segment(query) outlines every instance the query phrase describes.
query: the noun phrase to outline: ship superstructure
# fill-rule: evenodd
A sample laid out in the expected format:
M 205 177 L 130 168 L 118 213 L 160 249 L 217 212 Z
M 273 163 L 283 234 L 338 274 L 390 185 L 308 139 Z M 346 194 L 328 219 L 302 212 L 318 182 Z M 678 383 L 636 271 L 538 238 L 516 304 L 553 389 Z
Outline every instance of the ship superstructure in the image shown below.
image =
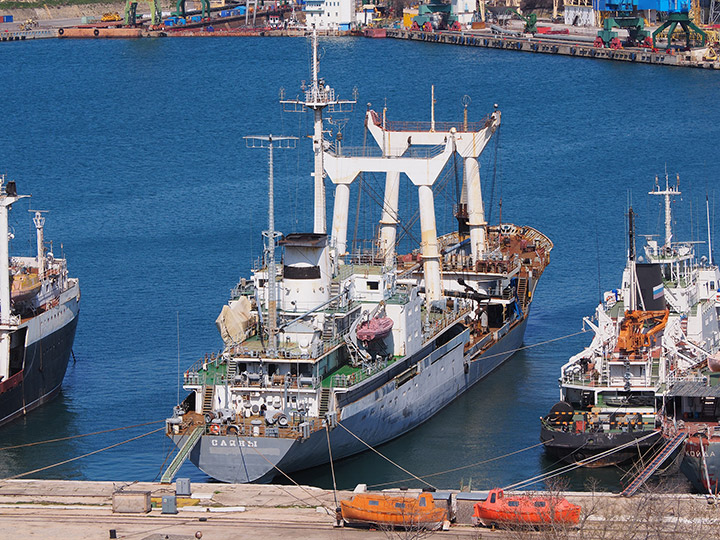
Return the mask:
M 541 438 L 549 452 L 570 462 L 588 460 L 586 466 L 603 466 L 622 462 L 642 454 L 660 439 L 667 396 L 672 395 L 676 384 L 696 378 L 698 370 L 720 349 L 719 315 L 720 311 L 720 270 L 705 257 L 697 261 L 693 242 L 673 242 L 671 202 L 680 194 L 678 186 L 671 186 L 666 175 L 664 188 L 656 181 L 656 187 L 649 195 L 663 197 L 665 218 L 665 238 L 662 244 L 651 237 L 647 239 L 642 262 L 636 257 L 632 208 L 629 213 L 629 250 L 620 288 L 606 292 L 593 317 L 584 319 L 594 334 L 591 344 L 561 367 L 560 400 L 542 421 Z
M 33 211 L 37 240 L 37 255 L 33 257 L 9 257 L 9 241 L 8 214 L 12 205 L 25 196 L 18 195 L 15 182 L 0 179 L 0 426 L 19 417 L 48 401 L 59 393 L 71 353 L 79 312 L 80 293 L 78 279 L 68 277 L 67 262 L 46 250 L 44 238 L 45 218 L 42 211 Z
M 500 124 L 499 109 L 479 123 L 392 123 L 370 110 L 365 122 L 378 147 L 375 151 L 335 146 L 322 139 L 322 108 L 341 103 L 318 75 L 317 55 L 313 54 L 312 82 L 303 100 L 283 102 L 315 112 L 315 216 L 313 233 L 290 233 L 279 238 L 280 258 L 268 252 L 254 267 L 251 279 L 241 280 L 217 321 L 226 347 L 218 354 L 203 358 L 185 373 L 184 386 L 191 393 L 168 421 L 167 431 L 181 449 L 163 477 L 169 480 L 187 455 L 202 471 L 219 480 L 231 482 L 270 481 L 274 476 L 328 462 L 330 448 L 334 459 L 348 456 L 395 438 L 421 424 L 509 358 L 521 344 L 535 287 L 549 261 L 552 242 L 534 228 L 503 224 L 490 227 L 485 219 L 477 159 Z M 367 252 L 349 252 L 347 238 L 350 186 L 362 171 L 385 174 L 385 192 L 375 247 Z M 437 235 L 433 186 L 454 152 L 464 159 L 463 199 L 455 210 L 459 230 L 445 235 Z M 416 251 L 396 254 L 400 180 L 404 175 L 417 188 L 422 239 Z M 324 175 L 335 185 L 331 233 L 325 233 Z

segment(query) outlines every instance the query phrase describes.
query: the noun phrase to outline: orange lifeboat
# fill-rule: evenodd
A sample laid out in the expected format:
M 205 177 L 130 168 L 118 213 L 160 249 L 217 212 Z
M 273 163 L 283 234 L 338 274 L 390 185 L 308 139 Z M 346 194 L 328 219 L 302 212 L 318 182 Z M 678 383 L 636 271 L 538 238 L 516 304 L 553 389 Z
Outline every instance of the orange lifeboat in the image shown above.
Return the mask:
M 432 492 L 423 492 L 417 496 L 407 493 L 400 494 L 378 493 L 364 493 L 355 495 L 351 500 L 340 500 L 342 517 L 349 524 L 371 524 L 382 526 L 402 527 L 407 529 L 412 528 L 435 529 L 440 528 L 447 517 L 447 510 L 435 506 Z
M 379 338 L 383 338 L 389 334 L 393 327 L 393 320 L 388 317 L 377 317 L 369 320 L 358 325 L 357 332 L 357 338 L 363 342 L 369 342 Z
M 554 523 L 575 525 L 579 522 L 581 507 L 571 503 L 564 498 L 548 496 L 541 496 L 519 495 L 505 496 L 502 489 L 495 489 L 490 491 L 487 499 L 475 504 L 472 519 L 473 525 L 531 525 L 535 526 Z

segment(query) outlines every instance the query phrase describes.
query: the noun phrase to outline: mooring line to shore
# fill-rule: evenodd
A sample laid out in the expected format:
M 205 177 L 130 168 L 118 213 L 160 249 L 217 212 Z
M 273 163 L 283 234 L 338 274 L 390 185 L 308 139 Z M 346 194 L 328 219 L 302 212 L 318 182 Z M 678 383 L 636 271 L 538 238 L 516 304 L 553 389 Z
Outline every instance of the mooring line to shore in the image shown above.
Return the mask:
M 434 489 L 438 489 L 428 482 L 417 476 L 401 466 L 383 454 L 363 440 L 338 421 L 337 424 L 345 430 L 368 448 L 401 470 L 415 479 L 421 482 Z
M 116 431 L 128 429 L 150 425 L 158 423 L 165 422 L 165 420 L 159 420 L 117 428 L 116 428 L 89 433 L 47 440 L 4 447 L 0 447 L 0 451 L 15 449 L 50 443 L 58 442 L 95 435 L 108 433 Z
M 493 462 L 502 459 L 545 445 L 548 442 L 541 442 L 525 448 L 478 462 L 471 464 L 462 466 L 447 470 L 424 475 L 419 478 L 428 478 L 442 475 L 477 466 Z M 395 484 L 409 480 L 410 478 L 395 481 L 369 485 L 368 487 L 381 487 Z
M 603 458 L 656 435 L 655 431 L 644 436 L 633 440 L 590 457 L 565 466 L 555 470 L 532 477 L 523 481 L 512 484 L 503 488 L 505 490 L 509 490 L 534 484 L 566 473 Z
M 16 475 L 4 478 L 1 480 L 9 480 L 21 478 L 29 475 L 62 465 L 108 450 L 128 443 L 161 431 L 165 431 L 165 427 L 162 427 L 149 432 L 105 447 L 88 453 L 53 464 Z
M 507 351 L 501 353 L 497 353 L 488 355 L 480 355 L 477 359 L 472 361 L 484 360 L 488 358 L 491 358 L 499 356 L 503 356 L 509 354 L 513 354 L 520 351 L 529 349 L 548 344 L 553 342 L 562 340 L 582 334 L 591 331 L 590 329 L 582 329 L 580 331 L 559 337 L 532 344 Z
M 328 515 L 334 515 L 334 511 L 330 509 L 326 506 L 326 502 L 321 499 L 316 495 L 310 492 L 297 482 L 284 471 L 275 465 L 255 447 L 251 447 L 257 454 L 270 464 L 272 468 L 276 470 L 295 485 L 297 487 L 310 496 L 320 502 L 320 506 L 324 508 Z M 274 484 L 276 486 L 288 495 L 294 498 L 304 504 L 307 504 L 307 502 L 286 490 L 279 484 Z M 235 437 L 239 439 L 238 435 Z

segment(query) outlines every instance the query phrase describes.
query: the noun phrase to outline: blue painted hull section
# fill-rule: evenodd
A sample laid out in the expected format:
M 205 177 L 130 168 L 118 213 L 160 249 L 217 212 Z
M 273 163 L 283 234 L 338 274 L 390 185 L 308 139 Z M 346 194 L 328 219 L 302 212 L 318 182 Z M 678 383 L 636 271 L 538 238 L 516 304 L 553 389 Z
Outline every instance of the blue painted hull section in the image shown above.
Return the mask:
M 403 435 L 429 419 L 507 360 L 522 344 L 527 322 L 527 316 L 515 324 L 499 341 L 481 353 L 462 354 L 470 333 L 467 329 L 438 349 L 422 350 L 409 360 L 409 365 L 418 365 L 418 374 L 399 385 L 394 378 L 379 386 L 368 379 L 367 384 L 370 389 L 342 407 L 341 425 L 330 430 L 330 442 L 334 459 L 343 458 L 367 450 L 367 446 L 354 437 L 351 432 L 370 445 L 376 446 Z M 190 460 L 205 473 L 218 480 L 231 483 L 270 482 L 278 474 L 278 469 L 289 473 L 329 462 L 328 444 L 325 430 L 315 431 L 307 440 L 277 438 L 203 435 L 190 454 Z M 173 437 L 176 443 L 181 445 L 183 437 Z

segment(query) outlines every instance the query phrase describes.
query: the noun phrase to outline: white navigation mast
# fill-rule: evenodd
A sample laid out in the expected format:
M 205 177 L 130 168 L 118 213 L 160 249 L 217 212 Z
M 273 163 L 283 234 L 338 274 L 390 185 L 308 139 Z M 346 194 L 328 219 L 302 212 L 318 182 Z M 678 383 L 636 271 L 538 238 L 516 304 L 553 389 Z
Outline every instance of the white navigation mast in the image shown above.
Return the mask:
M 8 222 L 8 216 L 11 205 L 28 195 L 18 195 L 14 181 L 9 181 L 6 184 L 4 174 L 0 179 L 0 380 L 7 379 L 10 373 L 10 334 L 17 329 L 21 318 L 11 315 L 10 267 L 9 258 L 9 244 L 10 236 Z
M 292 112 L 302 112 L 307 109 L 312 109 L 314 117 L 313 145 L 314 155 L 314 220 L 313 233 L 327 234 L 327 222 L 326 215 L 323 150 L 325 150 L 323 140 L 323 112 L 326 107 L 331 112 L 349 112 L 357 100 L 341 100 L 336 98 L 334 89 L 325 84 L 324 80 L 319 77 L 319 63 L 317 45 L 317 32 L 313 27 L 312 42 L 312 58 L 311 75 L 312 79 L 309 87 L 302 86 L 305 94 L 303 99 L 287 100 L 281 99 L 282 104 L 288 106 L 285 110 Z
M 33 221 L 36 227 L 37 247 L 38 273 L 38 279 L 43 280 L 45 276 L 45 260 L 44 237 L 44 227 L 45 219 L 42 214 L 48 211 L 36 210 L 29 210 L 29 212 L 34 213 Z
M 664 190 L 660 190 L 657 175 L 656 178 L 656 189 L 648 193 L 652 195 L 664 196 L 665 210 L 665 247 L 670 247 L 672 236 L 672 231 L 671 226 L 672 222 L 671 211 L 671 196 L 680 195 L 679 186 L 679 173 L 677 176 L 677 185 L 673 187 L 669 187 L 669 181 L 667 173 L 666 176 L 666 185 Z
M 277 354 L 277 302 L 275 252 L 275 239 L 283 235 L 275 230 L 274 215 L 274 181 L 273 152 L 275 148 L 281 149 L 294 148 L 297 137 L 276 137 L 268 136 L 245 136 L 247 146 L 251 148 L 268 148 L 268 197 L 269 201 L 268 216 L 268 230 L 262 233 L 267 239 L 267 248 L 268 262 L 267 267 L 268 299 L 267 303 L 268 315 L 267 329 L 268 333 L 267 355 L 274 358 Z

